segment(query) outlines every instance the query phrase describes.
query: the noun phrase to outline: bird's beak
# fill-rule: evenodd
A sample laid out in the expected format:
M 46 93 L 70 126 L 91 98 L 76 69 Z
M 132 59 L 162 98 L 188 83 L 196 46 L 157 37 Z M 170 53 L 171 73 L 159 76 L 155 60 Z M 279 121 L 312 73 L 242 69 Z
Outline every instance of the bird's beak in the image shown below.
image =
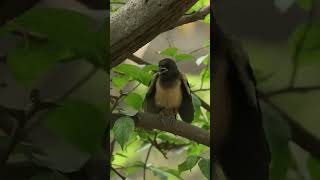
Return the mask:
M 159 73 L 162 74 L 168 71 L 168 69 L 163 67 L 162 66 L 159 70 Z

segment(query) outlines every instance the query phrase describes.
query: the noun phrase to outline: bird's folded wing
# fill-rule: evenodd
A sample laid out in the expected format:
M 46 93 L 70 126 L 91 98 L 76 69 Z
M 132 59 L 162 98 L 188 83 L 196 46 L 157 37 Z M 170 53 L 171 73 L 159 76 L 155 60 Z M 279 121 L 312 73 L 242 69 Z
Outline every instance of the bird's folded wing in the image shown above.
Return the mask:
M 194 117 L 194 107 L 193 105 L 191 92 L 189 84 L 187 80 L 187 77 L 183 74 L 181 74 L 181 79 L 183 83 L 181 83 L 181 88 L 183 97 L 182 102 L 179 108 L 179 114 L 183 121 L 190 123 L 191 123 Z
M 149 84 L 148 90 L 145 97 L 143 105 L 144 107 L 144 112 L 157 113 L 159 112 L 159 107 L 156 106 L 154 97 L 155 93 L 156 83 L 159 76 L 159 73 L 155 73 L 152 79 Z

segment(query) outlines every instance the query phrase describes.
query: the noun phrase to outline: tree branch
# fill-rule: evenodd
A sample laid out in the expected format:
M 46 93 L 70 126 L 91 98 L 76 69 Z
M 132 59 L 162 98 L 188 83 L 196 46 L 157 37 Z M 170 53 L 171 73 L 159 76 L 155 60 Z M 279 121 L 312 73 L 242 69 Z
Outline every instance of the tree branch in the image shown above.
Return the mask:
M 307 86 L 305 87 L 290 87 L 282 89 L 272 91 L 261 94 L 261 95 L 265 97 L 269 97 L 282 94 L 291 93 L 306 93 L 312 91 L 316 91 L 320 90 L 320 86 Z
M 128 59 L 129 59 L 136 63 L 140 65 L 145 65 L 143 64 L 148 65 L 149 65 L 151 64 L 145 61 L 133 54 L 129 56 Z
M 274 104 L 270 99 L 263 97 L 262 100 L 269 104 L 273 109 L 274 109 L 287 121 L 291 131 L 291 140 L 297 144 L 308 152 L 315 157 L 319 158 L 320 160 L 320 139 L 319 139 L 311 133 L 307 131 L 307 130 L 294 120 L 284 111 Z
M 185 15 L 182 17 L 180 19 L 172 28 L 186 24 L 194 22 L 200 20 L 204 19 L 210 12 L 210 5 L 194 13 L 189 15 Z
M 143 180 L 146 180 L 146 174 L 147 164 L 152 148 L 153 146 L 152 143 L 148 150 L 145 161 L 143 169 Z
M 157 129 L 175 134 L 188 139 L 207 146 L 210 146 L 210 132 L 182 121 L 174 121 L 174 125 L 170 126 L 166 126 L 160 121 L 158 121 L 158 116 L 155 114 L 138 112 L 133 118 L 135 121 L 135 126 L 141 128 L 148 130 Z M 111 127 L 112 129 L 114 122 L 120 117 L 124 115 L 114 113 L 111 117 Z
M 144 45 L 153 39 L 158 35 L 163 32 L 167 29 L 172 26 L 172 22 L 177 22 L 191 6 L 197 2 L 197 0 L 168 0 L 164 1 L 154 0 L 149 0 L 146 4 L 146 1 L 140 0 L 131 0 L 123 6 L 111 16 L 111 21 L 110 25 L 111 29 L 110 50 L 111 68 L 119 64 L 137 50 Z

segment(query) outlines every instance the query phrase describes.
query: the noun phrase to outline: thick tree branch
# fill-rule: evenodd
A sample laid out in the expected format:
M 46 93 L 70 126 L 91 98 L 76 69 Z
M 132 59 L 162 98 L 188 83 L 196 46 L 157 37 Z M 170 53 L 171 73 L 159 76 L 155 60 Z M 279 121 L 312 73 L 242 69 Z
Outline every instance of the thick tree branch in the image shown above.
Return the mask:
M 174 125 L 170 126 L 165 126 L 161 121 L 157 120 L 158 118 L 159 117 L 155 114 L 138 112 L 133 118 L 135 121 L 135 126 L 141 128 L 148 130 L 157 129 L 175 134 L 188 139 L 204 145 L 210 146 L 210 132 L 182 121 L 174 121 Z M 112 114 L 111 123 L 111 127 L 112 129 L 114 122 L 120 117 L 124 115 L 119 114 Z
M 144 45 L 153 39 L 158 35 L 170 27 L 171 27 L 173 22 L 177 22 L 191 6 L 197 2 L 197 0 L 168 0 L 164 1 L 154 0 L 149 0 L 146 4 L 146 1 L 142 0 L 132 0 L 127 3 L 111 16 L 111 22 L 110 24 L 111 30 L 110 51 L 111 67 L 113 67 L 119 64 L 137 50 Z

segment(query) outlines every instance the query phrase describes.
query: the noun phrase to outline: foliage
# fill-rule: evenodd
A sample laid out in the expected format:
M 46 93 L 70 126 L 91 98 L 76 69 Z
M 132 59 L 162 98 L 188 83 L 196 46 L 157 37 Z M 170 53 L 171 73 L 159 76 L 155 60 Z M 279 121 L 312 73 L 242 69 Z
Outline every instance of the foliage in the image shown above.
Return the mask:
M 112 136 L 122 149 L 115 149 L 112 154 L 112 164 L 114 167 L 121 166 L 126 166 L 121 169 L 127 177 L 133 174 L 146 168 L 146 170 L 152 172 L 153 175 L 162 180 L 171 179 L 183 179 L 182 172 L 192 169 L 197 164 L 204 176 L 209 180 L 209 160 L 202 157 L 209 149 L 209 147 L 196 143 L 184 138 L 179 137 L 167 132 L 162 132 L 158 130 L 148 131 L 136 128 L 132 131 L 132 125 L 127 125 L 123 122 L 119 122 L 119 124 L 115 124 L 112 130 Z M 114 110 L 126 115 L 128 111 L 133 112 L 141 111 L 144 97 L 148 86 L 154 74 L 158 69 L 157 65 L 138 65 L 122 63 L 111 69 L 111 79 L 112 85 L 120 94 L 118 102 L 115 106 Z M 198 66 L 203 66 L 200 76 L 195 77 L 196 81 L 188 75 L 189 82 L 192 90 L 201 90 L 208 87 L 210 76 L 210 70 L 209 66 L 210 60 L 210 53 L 196 59 L 193 53 L 199 50 L 204 49 L 209 50 L 211 41 L 207 40 L 200 48 L 191 52 L 183 52 L 177 47 L 168 47 L 163 49 L 158 52 L 160 56 L 173 59 L 178 64 L 183 61 L 191 61 Z M 147 152 L 150 148 L 154 149 L 150 156 L 154 156 L 154 151 L 160 152 L 164 158 L 169 158 L 168 153 L 178 151 L 187 155 L 185 162 L 177 163 L 175 168 L 162 167 L 160 165 L 148 163 L 148 161 L 138 161 L 130 163 L 131 159 L 135 159 L 135 154 L 143 151 Z M 200 127 L 204 129 L 208 130 L 210 126 L 210 112 L 202 108 L 200 100 L 201 95 L 206 93 L 206 98 L 208 98 L 209 91 L 204 91 L 201 93 L 196 92 L 192 94 L 193 103 L 195 110 L 193 125 Z M 187 13 L 192 13 L 201 9 L 209 5 L 209 0 L 199 0 Z M 125 3 L 118 1 L 111 1 L 111 11 L 114 12 Z M 210 24 L 210 15 L 207 15 L 203 21 Z M 124 117 L 129 124 L 130 115 Z M 118 119 L 116 123 L 120 120 L 123 121 L 123 119 Z M 114 172 L 112 176 L 117 176 Z
M 30 98 L 28 106 L 21 109 L 7 110 L 20 113 L 16 118 L 19 127 L 13 137 L 13 152 L 11 152 L 9 162 L 12 158 L 19 163 L 31 164 L 36 173 L 37 168 L 46 169 L 45 173 L 40 173 L 30 178 L 31 180 L 43 179 L 66 180 L 70 178 L 64 174 L 79 171 L 90 158 L 103 152 L 103 142 L 106 125 L 106 102 L 103 98 L 94 103 L 73 93 L 80 88 L 97 73 L 106 77 L 108 56 L 106 51 L 108 28 L 105 22 L 94 28 L 97 23 L 95 19 L 75 11 L 51 8 L 32 8 L 0 28 L 0 38 L 16 35 L 17 44 L 8 48 L 6 61 L 13 76 L 30 94 Z M 56 67 L 64 67 L 69 61 L 80 61 L 84 59 L 94 69 L 69 86 L 71 87 L 50 100 L 40 98 L 43 92 L 37 90 L 39 82 L 43 81 L 48 74 Z M 21 135 L 31 138 L 27 144 L 26 138 Z M 37 134 L 32 133 L 41 133 L 41 137 Z M 1 144 L 6 142 L 1 139 Z

